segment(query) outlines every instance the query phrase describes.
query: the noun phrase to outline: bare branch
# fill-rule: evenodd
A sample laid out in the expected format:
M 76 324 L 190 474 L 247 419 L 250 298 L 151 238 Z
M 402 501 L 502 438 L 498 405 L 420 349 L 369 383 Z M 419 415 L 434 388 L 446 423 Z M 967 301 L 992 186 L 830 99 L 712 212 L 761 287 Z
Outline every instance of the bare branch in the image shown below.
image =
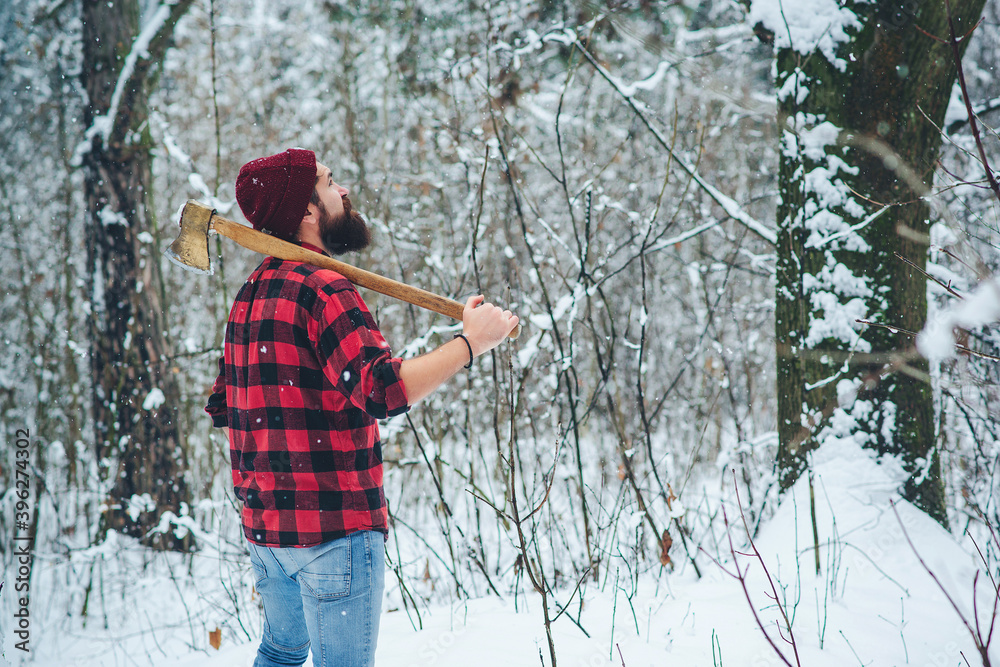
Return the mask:
M 949 30 L 949 40 L 952 50 L 957 71 L 958 79 L 970 121 L 970 127 L 980 155 L 982 165 L 985 171 L 991 187 L 998 201 L 1000 201 L 1000 185 L 997 181 L 989 164 L 980 135 L 978 125 L 974 120 L 975 116 L 966 84 L 959 43 L 956 33 L 951 7 L 950 0 L 945 0 L 947 11 Z M 969 31 L 969 35 L 979 25 L 978 23 Z M 967 39 L 968 35 L 963 36 L 962 40 Z
M 975 584 L 978 579 L 978 570 L 973 585 L 973 597 L 974 621 L 977 626 L 974 630 L 967 618 L 934 572 L 930 568 L 916 549 L 900 516 L 894 502 L 889 500 L 906 541 L 922 567 L 927 572 L 948 601 L 969 633 L 981 657 L 984 667 L 991 667 L 989 648 L 992 635 L 993 624 L 991 624 L 989 635 L 984 639 L 979 628 L 979 619 L 975 596 Z M 997 605 L 995 601 L 994 606 L 994 620 Z M 996 600 L 1000 600 L 999 594 Z
M 653 126 L 639 108 L 632 96 L 623 91 L 619 83 L 590 53 L 573 33 L 548 36 L 555 41 L 569 41 L 577 47 L 594 68 L 615 90 L 625 101 L 652 134 L 656 140 L 670 155 L 685 172 L 718 204 L 722 207 L 729 216 L 772 244 L 777 244 L 777 232 L 743 211 L 738 203 L 704 180 L 693 167 L 676 154 L 661 132 Z

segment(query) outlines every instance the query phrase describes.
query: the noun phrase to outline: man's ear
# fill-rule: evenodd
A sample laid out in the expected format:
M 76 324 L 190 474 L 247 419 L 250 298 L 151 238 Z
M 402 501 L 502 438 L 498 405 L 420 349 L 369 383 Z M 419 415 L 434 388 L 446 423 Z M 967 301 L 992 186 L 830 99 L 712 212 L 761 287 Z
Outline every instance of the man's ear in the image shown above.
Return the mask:
M 307 206 L 306 212 L 301 221 L 296 234 L 298 240 L 304 240 L 304 235 L 318 235 L 319 210 L 318 207 L 310 202 Z
M 303 222 L 308 221 L 315 223 L 317 223 L 319 218 L 319 207 L 311 202 L 309 202 L 305 213 L 303 217 Z
M 301 224 L 309 224 L 318 225 L 319 217 L 319 208 L 310 202 L 302 219 Z

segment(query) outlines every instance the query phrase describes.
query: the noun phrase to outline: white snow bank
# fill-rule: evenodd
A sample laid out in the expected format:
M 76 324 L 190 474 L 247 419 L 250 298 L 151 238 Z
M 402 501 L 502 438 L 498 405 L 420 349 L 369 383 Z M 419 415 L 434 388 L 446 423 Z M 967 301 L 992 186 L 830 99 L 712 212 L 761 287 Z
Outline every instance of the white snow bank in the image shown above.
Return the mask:
M 755 541 L 790 616 L 794 613 L 793 631 L 802 665 L 818 667 L 858 664 L 963 664 L 960 652 L 973 657 L 973 645 L 961 622 L 908 545 L 907 536 L 966 613 L 971 613 L 972 583 L 977 567 L 971 545 L 963 545 L 933 520 L 897 496 L 905 475 L 900 465 L 846 441 L 814 452 L 813 462 L 821 571 L 816 575 L 807 477 L 803 477 L 786 495 Z M 700 581 L 675 575 L 642 576 L 634 590 L 624 569 L 618 578 L 610 571 L 602 591 L 595 584 L 585 592 L 580 624 L 589 636 L 563 615 L 552 629 L 560 665 L 595 666 L 728 665 L 732 667 L 781 664 L 755 621 L 740 586 L 703 553 L 698 558 L 705 576 Z M 377 659 L 379 667 L 426 665 L 491 667 L 539 664 L 539 653 L 548 665 L 548 651 L 538 595 L 520 592 L 516 609 L 512 597 L 477 599 L 422 611 L 423 630 L 416 631 L 404 612 L 384 613 Z M 741 567 L 748 570 L 748 592 L 760 617 L 776 643 L 794 664 L 790 647 L 777 636 L 778 610 L 768 596 L 770 587 L 757 561 L 740 555 Z M 251 665 L 256 647 L 251 643 L 155 664 L 177 667 L 243 667 Z M 730 505 L 728 511 L 736 551 L 749 552 L 738 510 Z M 734 568 L 725 542 L 719 552 L 721 567 Z M 985 595 L 979 599 L 980 612 L 993 608 Z

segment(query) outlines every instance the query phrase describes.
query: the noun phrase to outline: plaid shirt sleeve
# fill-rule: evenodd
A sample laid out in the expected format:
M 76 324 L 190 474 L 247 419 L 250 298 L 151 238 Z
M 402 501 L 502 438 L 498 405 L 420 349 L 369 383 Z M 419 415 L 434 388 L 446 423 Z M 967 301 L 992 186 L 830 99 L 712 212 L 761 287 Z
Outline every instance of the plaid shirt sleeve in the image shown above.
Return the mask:
M 228 427 L 228 409 L 226 401 L 226 381 L 224 356 L 220 356 L 218 363 L 219 367 L 219 374 L 213 385 L 211 393 L 205 410 L 211 417 L 213 421 L 213 426 L 217 428 Z
M 405 388 L 399 376 L 401 360 L 392 356 L 389 348 L 367 307 L 361 299 L 355 287 L 343 277 L 328 284 L 324 290 L 328 298 L 318 319 L 318 353 L 327 379 L 352 405 L 377 419 L 382 419 L 404 413 L 408 408 Z

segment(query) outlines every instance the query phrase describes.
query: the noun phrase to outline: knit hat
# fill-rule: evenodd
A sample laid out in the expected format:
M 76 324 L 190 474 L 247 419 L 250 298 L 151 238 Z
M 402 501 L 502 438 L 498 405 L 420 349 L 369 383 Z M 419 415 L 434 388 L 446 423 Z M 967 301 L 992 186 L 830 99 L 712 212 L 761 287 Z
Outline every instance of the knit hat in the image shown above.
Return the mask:
M 292 148 L 278 154 L 253 160 L 244 165 L 239 172 L 236 183 L 236 198 L 242 212 L 255 229 L 269 232 L 287 241 L 293 238 L 304 215 L 315 187 L 317 170 L 315 154 L 308 150 Z

